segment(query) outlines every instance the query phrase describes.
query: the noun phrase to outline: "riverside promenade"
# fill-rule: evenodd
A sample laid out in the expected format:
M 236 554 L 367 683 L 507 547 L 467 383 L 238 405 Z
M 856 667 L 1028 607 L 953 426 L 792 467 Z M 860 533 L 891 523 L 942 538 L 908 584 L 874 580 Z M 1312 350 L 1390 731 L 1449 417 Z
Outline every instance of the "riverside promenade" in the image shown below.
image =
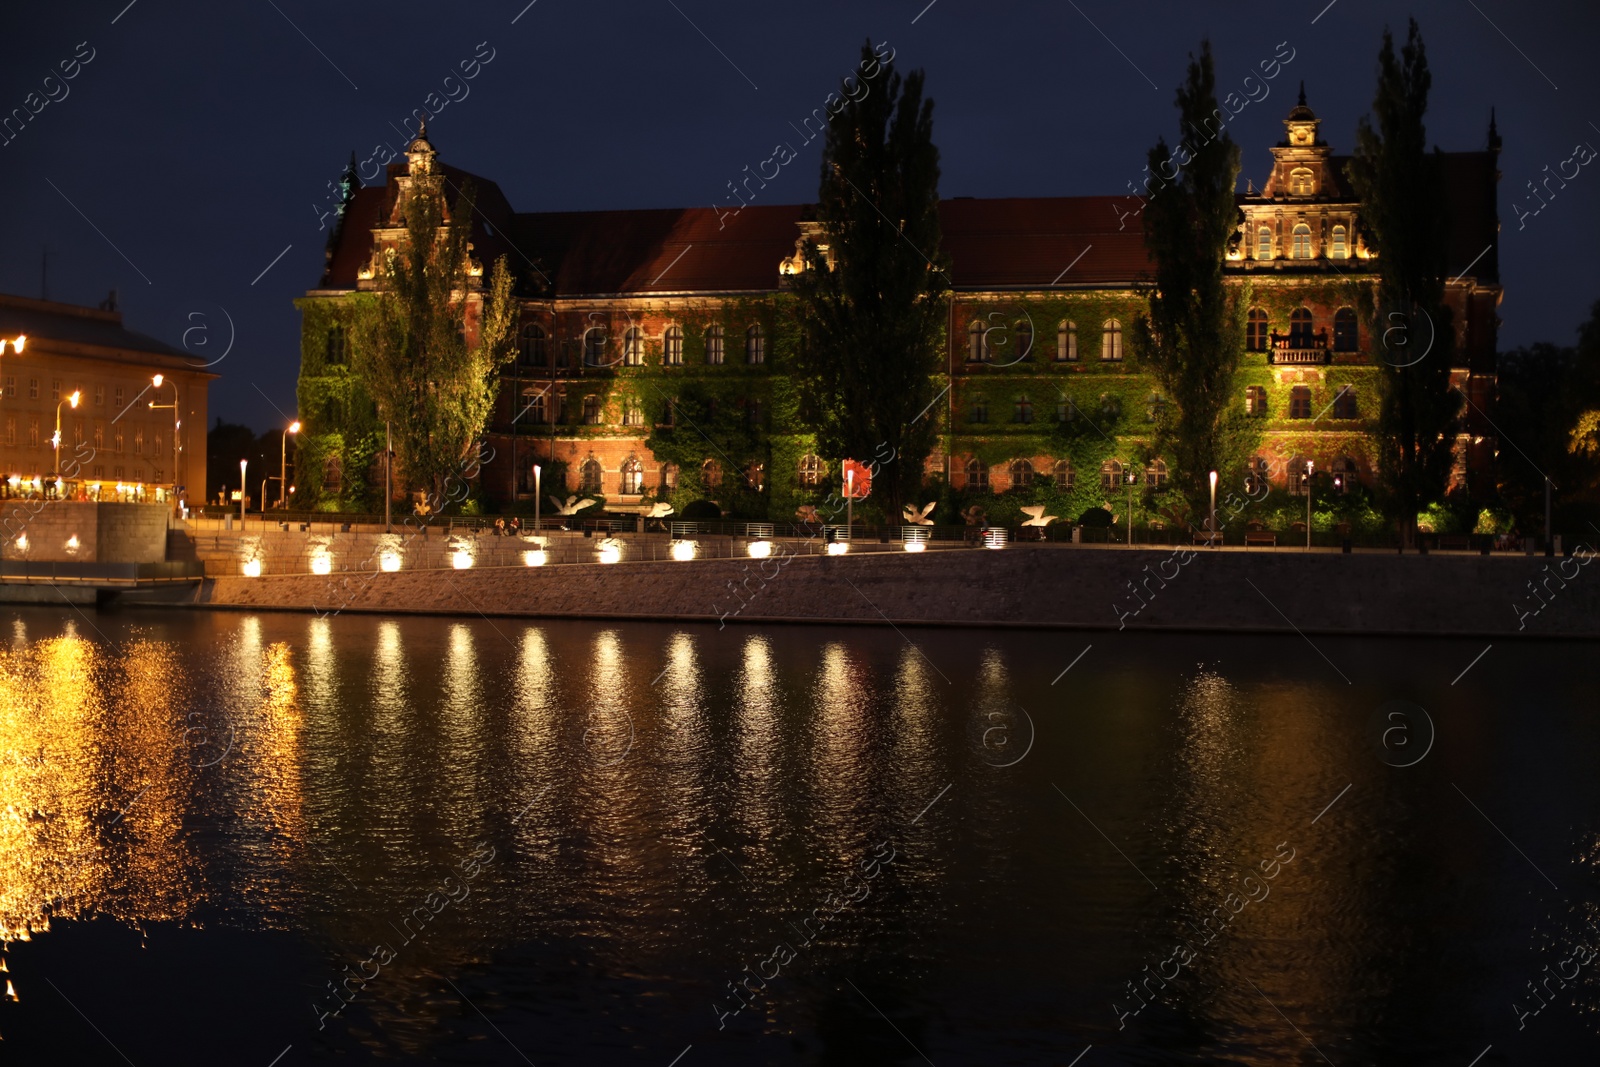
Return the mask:
M 947 542 L 913 554 L 894 543 L 856 543 L 846 555 L 828 555 L 821 539 L 772 541 L 768 558 L 749 557 L 749 538 L 700 538 L 695 559 L 672 558 L 672 539 L 662 534 L 616 535 L 617 563 L 596 562 L 601 538 L 571 533 L 545 534 L 547 566 L 527 566 L 528 539 L 450 536 L 438 529 L 405 545 L 405 564 L 386 571 L 377 563 L 391 534 L 330 531 L 321 543 L 308 543 L 306 532 L 267 529 L 254 546 L 199 537 L 198 555 L 218 559 L 191 603 L 202 607 L 304 611 L 690 621 L 729 625 L 778 622 L 881 625 L 1572 638 L 1600 638 L 1600 574 L 1588 545 L 1576 545 L 1572 557 L 1454 552 L 1408 553 L 1292 548 L 1135 547 L 1013 543 L 995 551 Z M 238 559 L 247 550 L 264 562 L 257 576 L 242 574 Z M 328 573 L 315 573 L 309 553 L 322 553 Z

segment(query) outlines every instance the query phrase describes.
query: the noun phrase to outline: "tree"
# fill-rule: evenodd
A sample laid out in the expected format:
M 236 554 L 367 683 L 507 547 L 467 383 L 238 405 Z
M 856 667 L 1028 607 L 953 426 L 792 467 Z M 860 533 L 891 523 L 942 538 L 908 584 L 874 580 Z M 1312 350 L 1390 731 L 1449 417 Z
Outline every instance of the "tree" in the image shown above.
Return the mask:
M 1363 203 L 1364 220 L 1376 246 L 1379 283 L 1375 329 L 1384 344 L 1378 414 L 1379 486 L 1386 514 L 1397 523 L 1407 544 L 1414 541 L 1418 510 L 1443 498 L 1453 458 L 1454 431 L 1462 400 L 1451 384 L 1453 336 L 1449 310 L 1443 305 L 1447 239 L 1441 159 L 1438 150 L 1428 153 L 1423 121 L 1431 79 L 1418 25 L 1411 19 L 1406 43 L 1397 61 L 1391 33 L 1386 29 L 1379 57 L 1378 89 L 1373 104 L 1377 126 L 1362 118 L 1349 176 Z
M 476 344 L 467 342 L 468 295 L 472 290 L 470 240 L 474 193 L 468 183 L 447 215 L 439 176 L 425 172 L 413 176 L 403 204 L 405 230 L 393 252 L 381 259 L 376 292 L 355 297 L 351 334 L 352 368 L 363 380 L 381 418 L 392 424 L 398 482 L 430 489 L 436 499 L 443 499 L 446 479 L 477 470 L 473 451 L 487 423 L 498 385 L 498 372 L 512 357 L 512 330 L 517 311 L 511 297 L 511 278 L 504 256 L 495 263 L 476 315 Z
M 1148 313 L 1134 324 L 1133 345 L 1136 356 L 1155 376 L 1169 402 L 1158 428 L 1158 448 L 1175 460 L 1174 483 L 1193 509 L 1204 512 L 1209 505 L 1209 474 L 1213 469 L 1225 475 L 1244 467 L 1259 436 L 1237 401 L 1236 377 L 1244 355 L 1240 297 L 1225 284 L 1223 266 L 1229 241 L 1243 219 L 1235 202 L 1235 184 L 1240 168 L 1240 149 L 1224 131 L 1195 146 L 1183 140 L 1174 153 L 1161 138 L 1148 154 L 1150 173 L 1176 176 L 1150 199 L 1145 209 L 1145 243 L 1156 263 L 1155 286 L 1148 297 Z M 1205 41 L 1198 59 L 1191 58 L 1187 78 L 1175 97 L 1182 129 L 1201 131 L 1218 112 L 1211 48 Z
M 949 282 L 938 214 L 939 156 L 932 139 L 932 101 L 923 99 L 924 72 L 915 70 L 903 78 L 874 53 L 870 40 L 862 49 L 862 73 L 881 65 L 884 73 L 844 83 L 844 98 L 832 96 L 817 209 L 827 252 L 809 239 L 803 247 L 805 269 L 791 279 L 802 335 L 796 383 L 816 404 L 819 447 L 828 454 L 865 460 L 886 458 L 878 478 L 889 514 L 898 516 L 902 500 L 920 484 L 923 465 L 935 438 L 935 376 L 940 372 Z

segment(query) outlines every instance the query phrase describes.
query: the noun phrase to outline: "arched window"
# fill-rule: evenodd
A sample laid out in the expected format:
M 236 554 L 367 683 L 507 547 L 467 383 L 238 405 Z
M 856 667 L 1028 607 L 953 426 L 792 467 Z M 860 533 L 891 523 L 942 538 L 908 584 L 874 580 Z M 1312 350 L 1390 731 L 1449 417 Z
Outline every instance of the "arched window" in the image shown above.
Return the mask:
M 629 495 L 642 493 L 643 475 L 642 463 L 635 456 L 631 456 L 622 464 L 621 473 L 620 493 Z
M 1165 488 L 1168 477 L 1168 468 L 1164 461 L 1158 458 L 1149 465 L 1146 470 L 1146 486 L 1151 489 L 1158 490 Z
M 1075 472 L 1069 460 L 1060 460 L 1054 466 L 1054 480 L 1057 488 L 1064 491 L 1069 491 L 1074 488 L 1075 480 Z
M 979 459 L 975 457 L 968 461 L 966 468 L 966 483 L 968 488 L 988 488 L 988 473 L 986 465 Z
M 527 368 L 544 367 L 547 362 L 547 335 L 543 327 L 536 323 L 528 323 L 522 326 L 519 339 L 518 362 L 520 366 Z
M 607 338 L 605 328 L 597 326 L 587 328 L 584 334 L 584 361 L 587 366 L 600 366 L 604 365 Z
M 1268 347 L 1268 316 L 1264 310 L 1257 308 L 1251 308 L 1247 316 L 1247 350 L 1253 352 L 1265 352 Z
M 1293 419 L 1311 419 L 1311 389 L 1306 386 L 1294 386 L 1291 391 L 1289 417 Z
M 984 362 L 987 357 L 987 345 L 985 335 L 985 326 L 981 320 L 973 320 L 969 325 L 968 332 L 969 348 L 967 358 L 969 362 Z
M 708 458 L 701 465 L 701 479 L 703 488 L 708 491 L 714 491 L 720 488 L 722 477 L 721 466 L 715 458 Z
M 603 481 L 603 474 L 601 465 L 597 459 L 590 457 L 580 467 L 580 491 L 588 493 L 598 493 L 602 491 Z
M 642 426 L 645 422 L 643 409 L 637 400 L 629 399 L 624 405 L 622 425 L 627 426 Z
M 1030 461 L 1023 459 L 1015 459 L 1010 463 L 1009 472 L 1011 487 L 1015 489 L 1032 487 L 1035 472 Z
M 1292 259 L 1311 259 L 1311 231 L 1308 225 L 1301 223 L 1295 225 L 1293 229 L 1293 248 Z
M 1348 251 L 1347 228 L 1343 225 L 1335 225 L 1331 232 L 1331 258 L 1338 259 L 1348 258 Z
M 1075 323 L 1069 320 L 1062 320 L 1058 325 L 1058 332 L 1056 360 L 1061 361 L 1072 361 L 1078 359 L 1076 327 Z
M 1258 230 L 1257 241 L 1256 260 L 1269 260 L 1273 258 L 1273 237 L 1271 227 L 1262 225 Z
M 1117 459 L 1107 459 L 1102 463 L 1100 471 L 1101 489 L 1114 490 L 1120 487 L 1122 476 L 1122 465 Z
M 1356 391 L 1353 385 L 1344 385 L 1339 388 L 1334 398 L 1332 406 L 1332 415 L 1333 419 L 1353 420 L 1359 417 Z
M 968 422 L 973 423 L 988 423 L 988 414 L 986 398 L 980 395 L 971 398 L 968 403 Z
M 1013 422 L 1026 424 L 1033 422 L 1033 406 L 1030 399 L 1026 394 L 1017 397 L 1014 403 Z
M 1334 317 L 1334 346 L 1336 351 L 1345 352 L 1353 352 L 1358 350 L 1358 328 L 1356 315 L 1353 309 L 1346 307 L 1337 310 Z
M 664 363 L 668 365 L 681 365 L 683 357 L 683 331 L 678 325 L 672 325 L 666 329 L 663 340 L 664 354 Z
M 326 492 L 337 493 L 342 490 L 342 474 L 343 470 L 342 457 L 337 453 L 329 453 L 323 461 L 323 488 Z
M 1102 360 L 1111 361 L 1117 361 L 1122 359 L 1122 328 L 1120 322 L 1114 318 L 1105 320 L 1103 324 L 1102 353 Z
M 631 325 L 625 333 L 624 346 L 624 365 L 635 366 L 643 365 L 645 361 L 644 354 L 643 334 L 639 327 Z
M 1291 494 L 1296 496 L 1305 495 L 1310 484 L 1310 480 L 1307 470 L 1307 460 L 1303 457 L 1297 457 L 1288 464 L 1288 489 Z
M 1268 414 L 1268 394 L 1266 388 L 1262 386 L 1248 386 L 1246 390 L 1246 410 L 1248 415 L 1262 416 Z
M 328 366 L 344 366 L 348 360 L 348 343 L 347 334 L 344 327 L 336 325 L 328 329 L 325 341 L 325 361 Z
M 706 363 L 712 365 L 720 365 L 724 363 L 724 328 L 719 324 L 708 328 L 706 335 Z
M 1258 497 L 1267 491 L 1269 484 L 1269 467 L 1266 459 L 1260 456 L 1253 456 L 1247 463 L 1244 487 L 1247 494 L 1253 497 Z
M 1290 335 L 1289 344 L 1291 348 L 1307 348 L 1312 346 L 1312 331 L 1313 319 L 1311 311 L 1303 306 L 1292 312 L 1290 319 Z
M 1013 330 L 1013 338 L 1016 347 L 1013 357 L 1013 362 L 1031 359 L 1033 344 L 1033 327 L 1031 322 L 1025 319 L 1016 321 Z
M 672 491 L 676 489 L 678 484 L 678 466 L 667 462 L 661 469 L 661 487 L 663 491 Z
M 819 485 L 826 471 L 825 463 L 815 454 L 807 454 L 801 457 L 798 467 L 798 479 L 801 486 L 807 488 L 814 488 Z
M 1315 182 L 1313 173 L 1310 169 L 1301 167 L 1292 170 L 1290 176 L 1290 190 L 1293 195 L 1307 196 L 1312 195 L 1315 189 Z
M 747 363 L 753 365 L 764 363 L 764 333 L 762 327 L 758 324 L 754 324 L 747 328 L 745 338 L 745 350 Z
M 583 420 L 586 425 L 599 425 L 602 420 L 602 405 L 601 396 L 591 394 L 584 396 L 582 404 L 583 412 Z

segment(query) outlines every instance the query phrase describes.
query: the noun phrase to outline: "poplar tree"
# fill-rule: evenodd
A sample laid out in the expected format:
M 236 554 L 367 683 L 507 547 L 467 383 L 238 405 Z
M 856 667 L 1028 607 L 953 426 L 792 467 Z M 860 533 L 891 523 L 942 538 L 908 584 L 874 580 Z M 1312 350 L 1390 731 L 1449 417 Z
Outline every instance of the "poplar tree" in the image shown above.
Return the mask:
M 827 252 L 810 240 L 802 247 L 805 269 L 790 280 L 797 302 L 802 345 L 797 361 L 797 384 L 816 410 L 818 442 L 825 454 L 881 463 L 874 490 L 884 492 L 890 521 L 897 519 L 903 499 L 917 488 L 937 427 L 935 378 L 941 371 L 949 282 L 938 213 L 939 154 L 932 138 L 933 101 L 923 99 L 924 73 L 919 70 L 902 77 L 874 54 L 870 40 L 862 49 L 862 72 L 879 63 L 885 68 L 876 78 L 857 79 L 856 96 L 847 91 L 831 105 L 816 209 Z
M 1155 263 L 1154 287 L 1148 296 L 1148 313 L 1134 324 L 1133 345 L 1136 356 L 1157 380 L 1169 404 L 1158 425 L 1157 447 L 1174 461 L 1173 481 L 1193 510 L 1205 513 L 1209 504 L 1209 472 L 1216 469 L 1224 478 L 1244 468 L 1258 436 L 1238 403 L 1236 382 L 1244 351 L 1241 300 L 1225 283 L 1223 268 L 1229 242 L 1242 220 L 1234 195 L 1240 166 L 1240 149 L 1224 131 L 1202 140 L 1219 112 L 1210 42 L 1203 40 L 1198 60 L 1191 56 L 1187 77 L 1175 96 L 1183 137 L 1175 151 L 1161 138 L 1148 154 L 1149 172 L 1169 179 L 1145 205 L 1145 243 Z
M 1377 252 L 1379 282 L 1374 335 L 1382 338 L 1377 440 L 1380 500 L 1407 544 L 1414 542 L 1419 509 L 1443 499 L 1452 463 L 1456 424 L 1462 404 L 1451 384 L 1453 333 L 1450 311 L 1444 304 L 1447 238 L 1441 155 L 1427 150 L 1423 120 L 1431 81 L 1422 39 L 1416 21 L 1410 19 L 1406 43 L 1397 58 L 1391 33 L 1386 28 L 1379 56 L 1378 86 L 1373 105 L 1376 123 L 1362 118 L 1348 175 L 1363 203 L 1363 218 Z
M 512 330 L 517 311 L 511 296 L 511 278 L 504 255 L 497 260 L 483 291 L 475 344 L 467 343 L 466 317 L 471 283 L 470 234 L 475 192 L 467 184 L 446 217 L 441 179 L 432 173 L 414 176 L 403 206 L 405 230 L 393 252 L 380 257 L 376 291 L 355 297 L 351 333 L 352 365 L 377 407 L 379 419 L 391 422 L 398 484 L 429 489 L 436 501 L 444 498 L 446 478 L 473 477 L 478 466 L 473 452 L 487 425 L 498 386 L 498 372 L 512 357 Z

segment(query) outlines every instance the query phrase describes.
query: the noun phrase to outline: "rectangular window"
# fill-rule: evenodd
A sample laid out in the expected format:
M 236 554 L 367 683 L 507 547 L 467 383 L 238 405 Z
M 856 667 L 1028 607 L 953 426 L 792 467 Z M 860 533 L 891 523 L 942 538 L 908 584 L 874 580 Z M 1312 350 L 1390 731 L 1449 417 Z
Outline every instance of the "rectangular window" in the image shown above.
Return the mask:
M 96 384 L 94 392 L 94 402 L 96 406 L 103 406 L 105 402 L 105 386 L 102 384 Z
M 1351 386 L 1342 386 L 1336 396 L 1333 405 L 1333 417 L 1337 419 L 1352 420 L 1358 418 L 1358 409 L 1355 389 Z
M 16 421 L 14 416 L 7 416 L 5 422 L 5 444 L 13 447 L 16 443 Z
M 53 379 L 51 383 L 51 399 L 58 401 L 61 399 L 61 383 L 59 379 Z
M 163 444 L 164 444 L 162 435 L 158 433 L 154 436 L 153 445 L 153 455 L 157 457 L 164 457 Z
M 158 484 L 164 482 L 164 472 L 162 468 L 155 468 L 152 473 L 152 481 Z
M 95 465 L 93 476 L 96 478 L 105 478 L 105 469 L 104 465 Z
M 114 391 L 114 404 L 119 409 L 119 413 L 123 406 L 124 402 L 124 387 L 118 385 Z
M 125 468 L 119 465 L 114 468 L 114 476 L 119 483 L 125 479 Z
M 5 379 L 5 398 L 15 398 L 16 394 L 16 380 L 15 376 L 8 375 Z
M 118 455 L 124 452 L 124 430 L 119 426 L 114 433 L 114 450 Z
M 1291 394 L 1289 418 L 1294 419 L 1311 419 L 1311 391 L 1309 387 L 1303 386 L 1295 386 Z
M 31 416 L 29 423 L 29 447 L 38 447 L 39 443 L 39 421 L 37 416 Z
M 28 395 L 29 399 L 37 399 L 39 396 L 39 379 L 35 378 L 29 378 Z M 54 400 L 59 398 L 59 381 L 53 383 L 54 389 L 52 399 Z
M 104 424 L 100 422 L 95 422 L 93 445 L 96 450 L 103 448 L 104 442 Z
M 134 442 L 134 454 L 143 456 L 145 443 L 144 432 L 142 428 L 135 429 Z

